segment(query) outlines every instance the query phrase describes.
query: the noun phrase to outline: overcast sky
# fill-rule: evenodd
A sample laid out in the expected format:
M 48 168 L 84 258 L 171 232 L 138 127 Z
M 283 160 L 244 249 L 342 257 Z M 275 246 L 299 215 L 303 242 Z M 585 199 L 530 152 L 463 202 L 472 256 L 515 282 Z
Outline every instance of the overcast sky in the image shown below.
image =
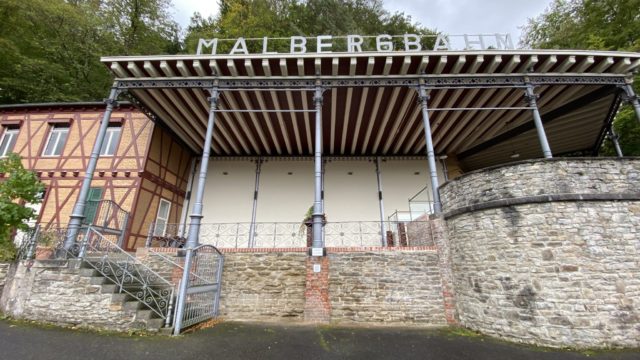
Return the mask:
M 526 24 L 527 18 L 534 17 L 542 12 L 553 0 L 384 0 L 385 7 L 392 12 L 399 11 L 411 16 L 413 20 L 429 28 L 435 28 L 443 33 L 452 34 L 510 33 L 515 43 L 517 43 L 521 33 L 520 27 Z M 206 17 L 218 12 L 216 0 L 173 0 L 175 16 L 183 28 L 188 25 L 190 17 L 194 11 L 198 11 Z

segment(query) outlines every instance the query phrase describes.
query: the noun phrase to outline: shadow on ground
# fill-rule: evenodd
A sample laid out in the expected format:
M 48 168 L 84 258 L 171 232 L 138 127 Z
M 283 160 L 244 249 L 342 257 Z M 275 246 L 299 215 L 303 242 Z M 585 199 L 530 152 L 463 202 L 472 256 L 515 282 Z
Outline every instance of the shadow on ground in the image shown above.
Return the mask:
M 442 329 L 356 328 L 320 326 L 257 324 L 226 322 L 212 328 L 176 338 L 157 336 L 130 336 L 77 331 L 51 327 L 43 327 L 0 321 L 0 359 L 84 359 L 153 359 L 157 360 L 196 359 L 410 359 L 534 359 L 640 359 L 640 351 L 574 352 L 522 346 L 498 341 L 484 337 Z

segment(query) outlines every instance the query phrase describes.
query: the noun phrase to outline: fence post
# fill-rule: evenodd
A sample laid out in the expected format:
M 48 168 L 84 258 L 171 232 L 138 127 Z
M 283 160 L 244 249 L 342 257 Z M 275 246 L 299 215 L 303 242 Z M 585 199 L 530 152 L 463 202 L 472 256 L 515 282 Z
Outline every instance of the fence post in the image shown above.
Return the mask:
M 29 238 L 29 242 L 27 250 L 26 259 L 30 260 L 31 259 L 35 258 L 36 249 L 37 245 L 37 239 L 39 235 L 40 231 L 40 224 L 37 224 L 34 230 L 34 231 L 33 235 Z
M 180 287 L 177 298 L 177 307 L 175 315 L 175 320 L 174 335 L 179 335 L 181 328 L 183 320 L 184 310 L 186 297 L 186 293 L 188 288 L 189 277 L 191 266 L 193 248 L 190 247 L 186 249 L 185 265 L 184 266 L 182 279 L 180 283 Z
M 149 228 L 147 240 L 145 244 L 146 249 L 147 248 L 151 247 L 152 243 L 152 238 L 154 233 L 155 225 L 155 221 L 156 220 L 152 221 Z
M 125 212 L 124 219 L 122 226 L 122 231 L 119 238 L 118 245 L 120 248 L 124 248 L 124 240 L 127 229 L 127 227 L 129 219 L 129 214 Z

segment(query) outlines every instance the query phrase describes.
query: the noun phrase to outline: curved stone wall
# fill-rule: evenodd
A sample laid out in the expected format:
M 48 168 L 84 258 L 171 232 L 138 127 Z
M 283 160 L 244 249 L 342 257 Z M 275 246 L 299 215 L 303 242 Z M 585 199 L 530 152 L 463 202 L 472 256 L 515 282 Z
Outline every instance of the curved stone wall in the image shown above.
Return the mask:
M 472 172 L 441 187 L 449 240 L 458 314 L 462 325 L 492 335 L 516 341 L 553 346 L 596 347 L 617 346 L 640 347 L 640 159 L 554 159 L 528 161 Z

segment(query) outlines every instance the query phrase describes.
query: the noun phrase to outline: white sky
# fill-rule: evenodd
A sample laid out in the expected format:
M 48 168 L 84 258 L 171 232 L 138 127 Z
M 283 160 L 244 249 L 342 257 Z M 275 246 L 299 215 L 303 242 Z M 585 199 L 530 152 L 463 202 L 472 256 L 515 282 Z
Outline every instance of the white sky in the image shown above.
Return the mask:
M 392 12 L 399 11 L 411 16 L 413 21 L 416 21 L 429 28 L 434 28 L 447 34 L 510 33 L 516 45 L 521 33 L 520 27 L 526 24 L 528 18 L 535 17 L 541 13 L 553 0 L 384 0 L 385 7 Z M 190 17 L 194 11 L 198 11 L 206 17 L 218 12 L 217 0 L 173 0 L 175 18 L 184 29 L 188 25 Z

